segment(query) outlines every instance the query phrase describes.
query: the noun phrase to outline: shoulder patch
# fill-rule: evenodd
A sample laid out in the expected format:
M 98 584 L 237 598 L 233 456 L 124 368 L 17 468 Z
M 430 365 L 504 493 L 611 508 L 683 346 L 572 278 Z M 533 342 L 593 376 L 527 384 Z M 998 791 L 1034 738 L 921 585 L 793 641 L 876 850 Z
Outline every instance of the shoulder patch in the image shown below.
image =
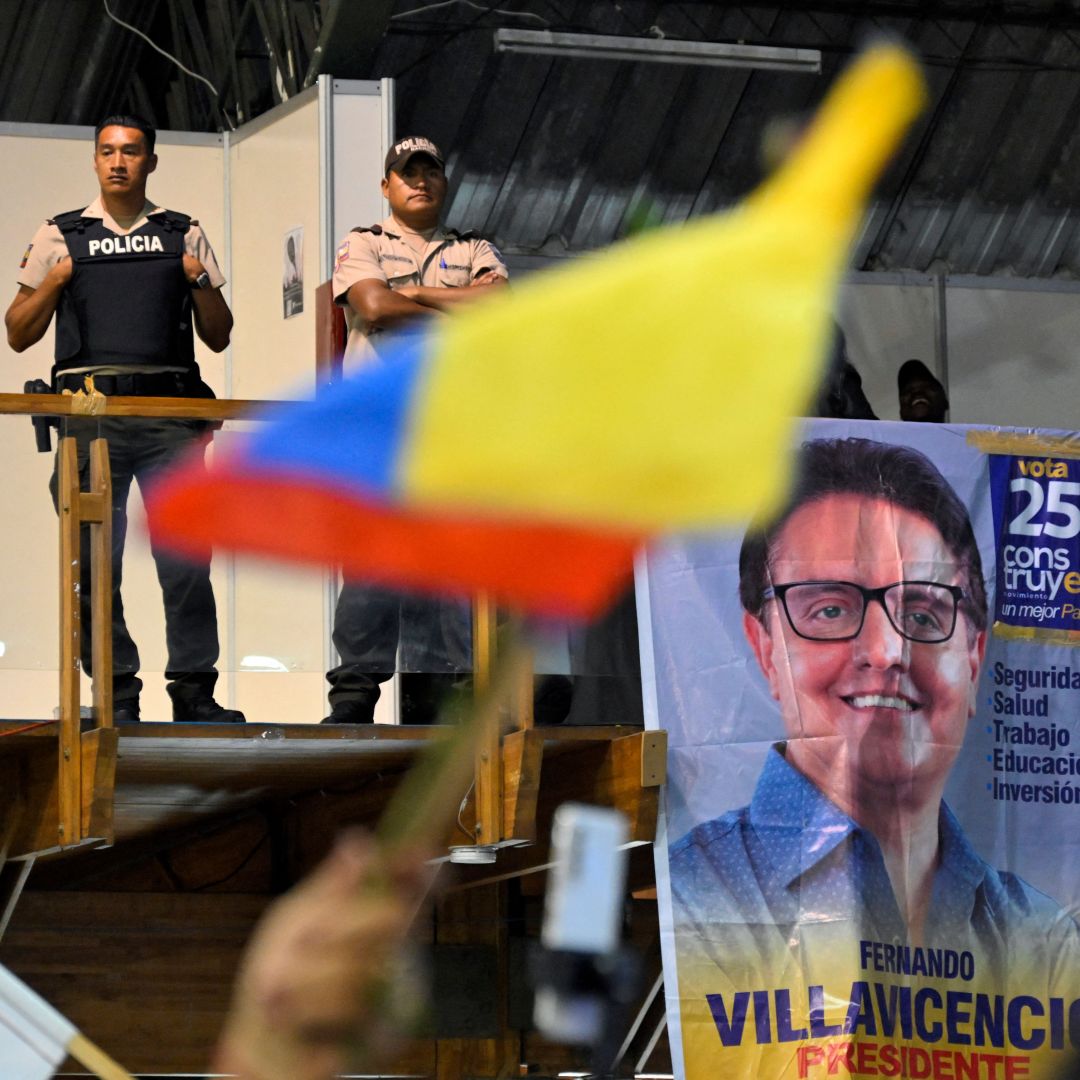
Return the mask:
M 346 238 L 339 246 L 336 252 L 335 265 L 335 273 L 349 257 L 350 247 L 350 241 Z
M 28 262 L 29 257 L 33 247 L 33 243 L 30 243 L 26 249 L 19 265 L 19 269 L 24 269 Z
M 186 233 L 194 222 L 188 215 L 178 212 L 165 209 L 159 214 L 150 215 L 153 217 L 159 217 L 164 228 L 168 231 L 174 231 L 182 233 Z

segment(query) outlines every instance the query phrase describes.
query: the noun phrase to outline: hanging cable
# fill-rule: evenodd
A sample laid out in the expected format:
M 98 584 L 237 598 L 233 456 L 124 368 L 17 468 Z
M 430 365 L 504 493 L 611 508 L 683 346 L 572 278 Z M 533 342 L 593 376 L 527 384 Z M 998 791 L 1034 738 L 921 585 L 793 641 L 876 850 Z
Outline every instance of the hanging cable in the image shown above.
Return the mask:
M 425 12 L 461 3 L 468 7 L 486 14 L 497 14 L 512 17 L 533 19 L 542 23 L 546 26 L 551 26 L 550 21 L 533 12 L 513 10 L 484 5 L 471 0 L 435 0 L 437 1 L 407 11 L 397 12 L 389 17 L 393 20 L 400 19 Z
M 228 114 L 220 105 L 220 96 L 216 88 L 209 79 L 185 66 L 178 58 L 156 44 L 147 34 L 116 16 L 109 7 L 108 0 L 102 0 L 105 12 L 110 19 L 123 28 L 133 33 L 147 43 L 156 51 L 171 61 L 186 74 L 202 82 L 212 91 L 215 108 L 221 113 L 231 130 L 236 130 Z

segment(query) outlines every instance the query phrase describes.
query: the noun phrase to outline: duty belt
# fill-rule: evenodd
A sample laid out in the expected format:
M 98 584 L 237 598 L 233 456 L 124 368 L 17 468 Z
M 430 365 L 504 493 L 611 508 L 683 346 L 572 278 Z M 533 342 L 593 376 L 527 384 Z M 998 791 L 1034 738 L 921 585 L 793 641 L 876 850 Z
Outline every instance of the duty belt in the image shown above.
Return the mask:
M 164 372 L 160 373 L 136 373 L 113 375 L 92 374 L 95 389 L 108 396 L 197 396 L 187 376 L 179 372 Z M 56 376 L 55 385 L 56 393 L 67 389 L 75 392 L 84 389 L 86 373 L 62 373 Z

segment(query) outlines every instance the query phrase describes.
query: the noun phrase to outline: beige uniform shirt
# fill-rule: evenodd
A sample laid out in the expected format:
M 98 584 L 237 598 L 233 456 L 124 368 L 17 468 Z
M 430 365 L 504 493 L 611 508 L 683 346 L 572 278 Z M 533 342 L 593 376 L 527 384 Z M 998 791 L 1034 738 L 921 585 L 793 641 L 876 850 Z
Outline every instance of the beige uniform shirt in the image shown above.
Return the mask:
M 391 215 L 380 224 L 381 233 L 351 231 L 338 248 L 332 282 L 335 302 L 345 308 L 348 333 L 344 362 L 346 372 L 378 357 L 379 338 L 386 333 L 369 326 L 348 303 L 347 294 L 350 287 L 359 281 L 372 279 L 384 282 L 392 289 L 418 285 L 429 287 L 467 287 L 476 278 L 488 270 L 508 278 L 508 270 L 498 250 L 487 241 L 479 238 L 467 238 L 438 227 L 419 255 L 403 237 L 401 225 Z
M 69 253 L 62 234 L 57 226 L 46 221 L 36 231 L 21 261 L 17 278 L 18 285 L 37 290 L 52 266 Z M 226 283 L 208 240 L 198 222 L 193 220 L 184 238 L 184 251 L 201 262 L 208 274 L 212 287 L 219 288 Z M 100 196 L 83 210 L 83 217 L 102 219 L 104 226 L 116 235 L 127 235 L 145 224 L 150 215 L 163 213 L 164 209 L 147 200 L 138 218 L 128 227 L 123 227 L 106 212 Z M 71 371 L 93 370 L 100 373 L 113 373 L 113 368 L 93 367 L 67 369 Z M 127 374 L 133 371 L 150 372 L 166 369 L 128 366 L 123 369 Z
M 38 288 L 51 267 L 69 252 L 58 226 L 45 221 L 36 231 L 22 259 L 17 278 L 18 284 L 34 289 Z M 219 288 L 226 283 L 206 236 L 197 221 L 193 221 L 185 237 L 185 253 L 193 256 L 203 264 L 210 278 L 212 287 Z M 86 218 L 101 218 L 106 228 L 118 235 L 125 235 L 141 227 L 150 215 L 164 212 L 164 208 L 157 206 L 148 200 L 136 221 L 128 228 L 121 227 L 105 210 L 100 196 L 82 212 Z

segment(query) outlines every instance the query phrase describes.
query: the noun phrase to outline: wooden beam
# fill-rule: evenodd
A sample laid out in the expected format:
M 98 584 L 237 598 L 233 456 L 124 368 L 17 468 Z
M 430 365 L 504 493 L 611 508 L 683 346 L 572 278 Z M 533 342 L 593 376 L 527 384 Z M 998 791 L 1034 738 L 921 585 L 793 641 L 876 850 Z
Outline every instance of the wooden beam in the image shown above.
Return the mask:
M 497 966 L 496 999 L 498 1003 L 495 1032 L 488 1038 L 449 1038 L 437 1040 L 436 1080 L 455 1080 L 517 1076 L 520 1065 L 520 1038 L 507 1026 L 508 962 L 507 894 L 505 884 L 498 883 L 476 889 L 448 894 L 437 900 L 435 919 L 436 945 L 489 945 L 495 949 Z
M 481 844 L 493 844 L 501 840 L 502 810 L 502 773 L 500 753 L 500 724 L 491 724 L 479 739 L 476 752 L 475 779 L 476 843 Z M 474 678 L 475 693 L 482 694 L 492 682 L 492 667 L 496 662 L 496 628 L 497 612 L 494 604 L 487 596 L 479 595 L 473 605 Z
M 230 399 L 216 400 L 197 398 L 137 396 L 106 396 L 104 410 L 97 415 L 120 416 L 133 416 L 219 420 L 249 418 L 253 412 L 271 411 L 289 403 L 281 401 L 244 399 Z M 65 395 L 0 393 L 0 415 L 82 416 L 87 414 L 75 404 L 78 400 L 72 395 Z
M 536 728 L 509 733 L 504 739 L 502 750 L 503 794 L 502 834 L 504 838 L 535 841 L 537 835 L 536 814 L 544 746 L 544 733 Z
M 550 816 L 561 802 L 573 800 L 613 807 L 622 811 L 630 821 L 630 839 L 635 840 L 652 840 L 655 834 L 659 790 L 665 778 L 666 731 L 638 731 L 603 743 L 551 746 L 546 750 L 539 797 L 538 818 L 542 832 L 549 826 Z
M 113 724 L 112 576 L 112 492 L 107 440 L 99 437 L 90 443 L 90 474 L 91 496 L 83 495 L 80 500 L 82 520 L 91 520 L 91 591 L 92 624 L 93 707 L 96 726 L 110 729 Z M 88 518 L 86 502 L 90 497 L 98 500 L 100 507 L 96 517 Z
M 80 808 L 81 837 L 97 839 L 112 843 L 114 832 L 113 822 L 118 734 L 115 728 L 109 726 L 85 732 L 81 735 L 81 758 L 82 794 Z
M 59 649 L 59 695 L 60 721 L 58 745 L 58 815 L 56 840 L 61 846 L 77 842 L 80 836 L 82 790 L 80 764 L 80 650 L 81 630 L 80 607 L 80 522 L 79 517 L 80 485 L 75 438 L 68 437 L 61 439 L 58 456 L 59 565 L 60 576 Z
M 531 729 L 534 725 L 534 701 L 536 680 L 535 667 L 535 649 L 532 653 L 527 669 L 517 683 L 515 698 L 512 708 L 511 725 L 514 729 L 520 730 Z
M 79 1031 L 68 1042 L 67 1049 L 72 1058 L 88 1069 L 101 1080 L 134 1080 L 130 1073 L 99 1047 Z

